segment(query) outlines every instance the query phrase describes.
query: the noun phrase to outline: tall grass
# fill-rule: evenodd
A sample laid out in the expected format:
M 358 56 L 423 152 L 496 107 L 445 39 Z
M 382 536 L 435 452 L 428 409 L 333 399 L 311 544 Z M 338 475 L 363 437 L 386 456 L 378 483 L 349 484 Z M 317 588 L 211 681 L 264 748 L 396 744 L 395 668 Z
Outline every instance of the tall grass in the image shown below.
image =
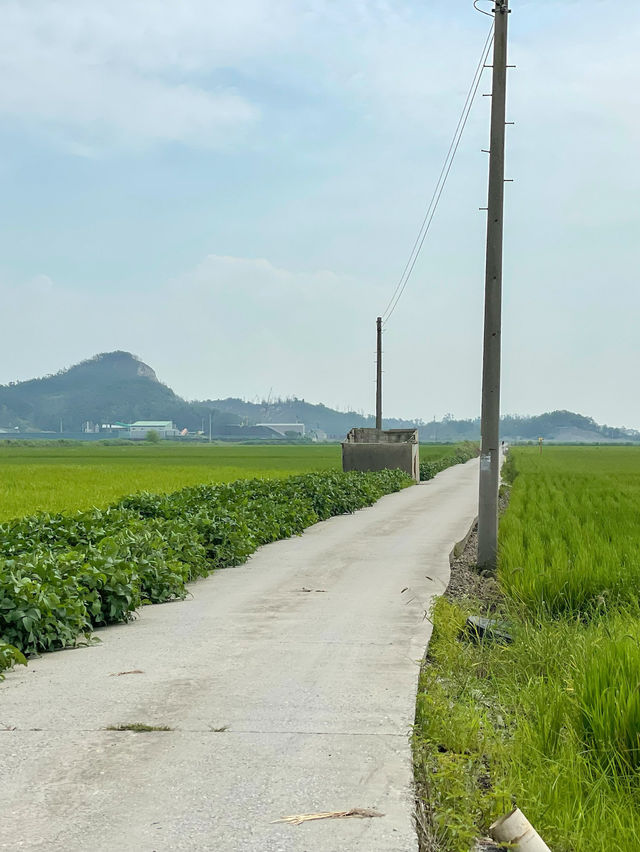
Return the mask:
M 433 614 L 434 630 L 428 665 L 423 669 L 417 707 L 415 749 L 417 773 L 430 804 L 430 818 L 439 849 L 468 852 L 476 835 L 485 833 L 491 820 L 518 803 L 554 852 L 634 852 L 640 849 L 640 578 L 638 569 L 640 497 L 640 448 L 552 448 L 544 452 L 516 450 L 510 466 L 515 475 L 509 508 L 501 522 L 499 579 L 505 595 L 501 617 L 510 620 L 514 641 L 509 645 L 460 641 L 467 615 L 480 609 L 477 601 L 438 601 Z
M 522 604 L 526 612 L 542 616 L 590 616 L 593 612 L 637 600 L 640 583 L 640 450 L 633 448 L 547 448 L 542 456 L 534 450 L 516 450 L 518 475 L 514 483 L 509 510 L 502 520 L 500 530 L 500 582 L 507 595 Z

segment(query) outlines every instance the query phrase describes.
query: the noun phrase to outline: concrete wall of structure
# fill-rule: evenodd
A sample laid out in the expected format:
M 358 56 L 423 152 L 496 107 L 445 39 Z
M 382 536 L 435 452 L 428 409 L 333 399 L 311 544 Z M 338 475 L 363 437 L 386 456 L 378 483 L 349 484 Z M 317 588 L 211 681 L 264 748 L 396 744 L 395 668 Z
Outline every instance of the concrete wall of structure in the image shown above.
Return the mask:
M 419 451 L 417 443 L 378 443 L 366 442 L 362 443 L 344 442 L 342 446 L 343 471 L 376 471 L 386 469 L 400 469 L 412 477 L 415 481 L 419 483 Z
M 374 428 L 364 427 L 354 427 L 349 432 L 346 438 L 346 443 L 353 443 L 357 444 L 368 443 L 382 444 L 418 443 L 418 431 L 415 429 L 400 429 L 378 430 Z

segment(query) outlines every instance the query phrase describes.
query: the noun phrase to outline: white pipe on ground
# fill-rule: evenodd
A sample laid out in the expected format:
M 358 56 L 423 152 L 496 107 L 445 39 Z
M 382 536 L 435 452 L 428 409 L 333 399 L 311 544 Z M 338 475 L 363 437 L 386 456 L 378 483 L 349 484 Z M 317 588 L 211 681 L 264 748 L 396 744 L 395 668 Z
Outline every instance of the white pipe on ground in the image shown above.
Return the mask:
M 521 811 L 516 808 L 508 814 L 500 818 L 490 826 L 489 833 L 494 840 L 500 843 L 507 843 L 518 852 L 552 852 L 540 837 Z

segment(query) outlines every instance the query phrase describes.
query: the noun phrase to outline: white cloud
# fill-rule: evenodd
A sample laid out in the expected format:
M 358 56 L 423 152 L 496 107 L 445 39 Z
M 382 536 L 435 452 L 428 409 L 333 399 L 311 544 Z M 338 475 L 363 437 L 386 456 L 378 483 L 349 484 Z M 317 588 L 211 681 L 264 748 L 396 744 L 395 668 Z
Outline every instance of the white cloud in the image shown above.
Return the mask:
M 489 22 L 469 8 L 445 11 L 441 4 L 421 4 L 404 0 L 241 0 L 229 4 L 218 0 L 93 0 L 30 0 L 4 0 L 0 33 L 0 115 L 45 126 L 53 136 L 77 147 L 138 147 L 162 140 L 207 146 L 223 144 L 235 130 L 250 129 L 270 106 L 268 95 L 257 93 L 265 80 L 275 90 L 292 86 L 314 97 L 329 93 L 334 105 L 347 103 L 377 132 L 405 135 L 424 129 L 424 145 L 438 144 L 453 131 Z M 541 96 L 566 106 L 569 102 L 595 104 L 637 126 L 628 98 L 637 99 L 635 47 L 639 15 L 631 10 L 624 27 L 612 26 L 613 45 L 601 51 L 600 4 L 587 0 L 578 7 L 564 1 L 560 18 L 561 39 L 550 26 L 531 40 L 527 32 L 547 15 L 544 3 L 524 3 L 513 20 L 513 46 L 529 79 L 540 83 L 527 86 L 535 110 Z
M 180 394 L 194 398 L 234 395 L 259 396 L 269 391 L 337 402 L 345 400 L 345 390 L 335 379 L 347 371 L 356 388 L 369 386 L 372 378 L 370 327 L 360 309 L 361 299 L 369 287 L 357 279 L 325 270 L 306 272 L 278 268 L 265 259 L 249 259 L 210 255 L 191 271 L 148 293 L 118 294 L 71 290 L 40 276 L 20 286 L 0 285 L 0 297 L 6 306 L 1 361 L 5 366 L 0 381 L 24 379 L 53 371 L 104 350 L 124 349 L 139 354 Z M 18 370 L 10 355 L 17 351 L 21 353 Z
M 208 146 L 224 143 L 232 131 L 251 125 L 259 116 L 259 108 L 240 92 L 206 78 L 217 70 L 273 46 L 281 37 L 286 19 L 277 0 L 247 0 L 238 4 L 214 4 L 200 0 L 182 3 L 167 3 L 160 0 L 115 0 L 109 3 L 88 3 L 83 0 L 37 0 L 27 3 L 16 1 L 3 3 L 0 37 L 0 72 L 3 82 L 0 92 L 0 115 L 45 126 L 54 138 L 65 138 L 69 145 L 135 147 L 161 140 Z

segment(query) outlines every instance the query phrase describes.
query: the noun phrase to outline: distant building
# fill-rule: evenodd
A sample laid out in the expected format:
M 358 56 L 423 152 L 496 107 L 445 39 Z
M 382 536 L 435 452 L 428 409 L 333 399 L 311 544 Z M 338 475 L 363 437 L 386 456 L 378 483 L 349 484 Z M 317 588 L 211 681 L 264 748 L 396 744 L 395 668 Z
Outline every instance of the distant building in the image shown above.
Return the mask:
M 99 427 L 98 431 L 103 432 L 108 432 L 114 434 L 118 434 L 124 431 L 128 431 L 130 427 L 122 423 L 101 423 Z
M 282 436 L 286 436 L 287 433 L 295 433 L 300 436 L 305 436 L 305 426 L 301 423 L 258 423 L 257 426 L 269 429 Z
M 172 421 L 137 421 L 129 425 L 129 432 L 122 435 L 132 440 L 144 440 L 150 432 L 156 432 L 161 439 L 176 438 L 181 434 Z

